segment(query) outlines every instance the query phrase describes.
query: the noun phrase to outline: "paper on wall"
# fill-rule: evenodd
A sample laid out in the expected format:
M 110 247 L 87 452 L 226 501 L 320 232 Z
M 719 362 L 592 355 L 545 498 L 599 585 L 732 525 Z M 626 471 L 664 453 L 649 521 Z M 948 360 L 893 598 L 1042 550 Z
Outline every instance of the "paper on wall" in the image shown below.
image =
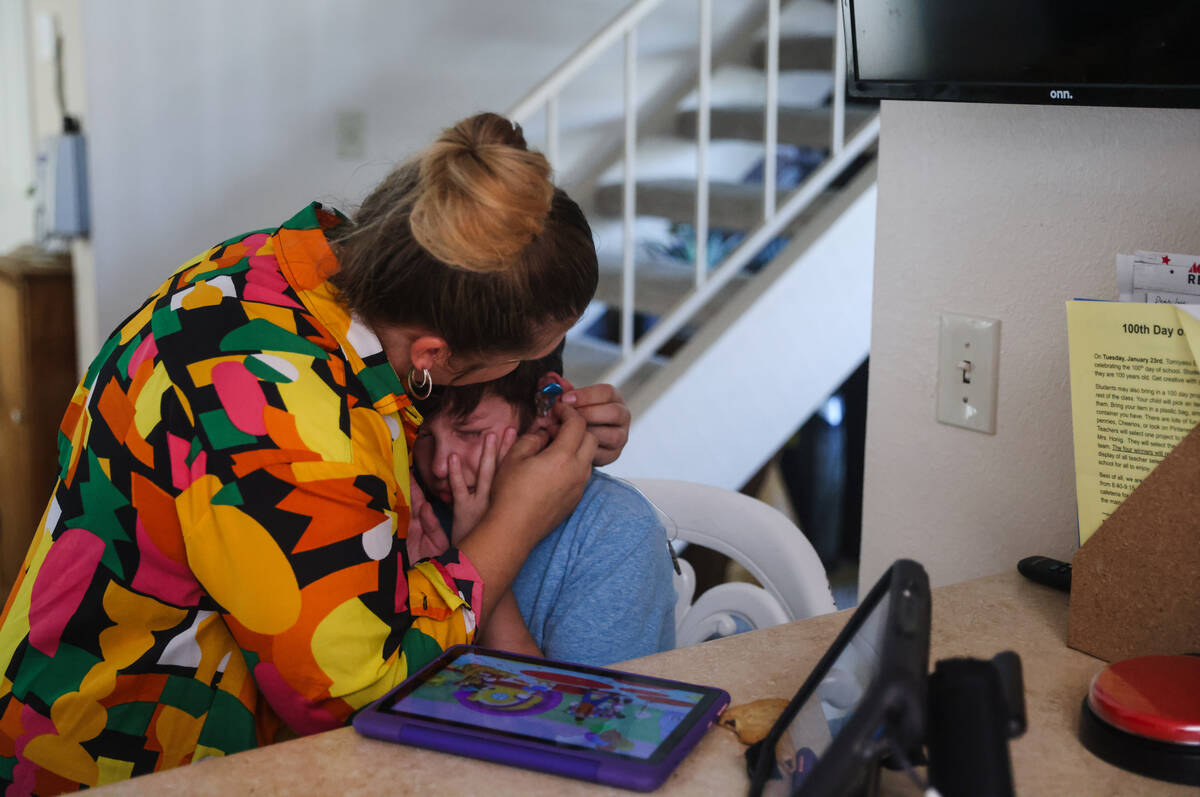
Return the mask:
M 1157 304 L 1181 304 L 1200 303 L 1200 256 L 1142 250 L 1138 250 L 1132 255 L 1118 254 L 1116 258 L 1118 293 L 1121 301 Z
M 1084 542 L 1150 472 L 1200 421 L 1200 319 L 1200 305 L 1186 305 L 1073 301 L 1067 303 L 1071 395 L 1080 542 Z

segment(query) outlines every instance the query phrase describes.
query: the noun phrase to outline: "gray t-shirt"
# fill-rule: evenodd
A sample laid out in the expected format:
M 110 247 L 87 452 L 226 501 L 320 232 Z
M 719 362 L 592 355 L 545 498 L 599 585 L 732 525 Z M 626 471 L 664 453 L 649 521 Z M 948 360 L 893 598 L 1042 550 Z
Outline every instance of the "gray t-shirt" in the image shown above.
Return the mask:
M 522 615 L 535 641 L 547 658 L 601 666 L 674 648 L 675 641 L 673 572 L 664 531 L 651 505 L 635 489 L 605 474 L 594 472 L 574 512 L 533 549 L 512 585 Z

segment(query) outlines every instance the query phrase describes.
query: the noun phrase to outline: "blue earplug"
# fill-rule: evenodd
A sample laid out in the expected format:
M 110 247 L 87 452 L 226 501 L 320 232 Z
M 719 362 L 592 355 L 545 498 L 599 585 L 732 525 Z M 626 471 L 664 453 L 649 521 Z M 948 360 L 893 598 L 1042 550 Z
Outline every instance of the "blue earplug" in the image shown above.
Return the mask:
M 535 398 L 535 403 L 537 414 L 540 418 L 548 415 L 556 399 L 563 394 L 564 390 L 561 384 L 552 383 L 537 391 Z

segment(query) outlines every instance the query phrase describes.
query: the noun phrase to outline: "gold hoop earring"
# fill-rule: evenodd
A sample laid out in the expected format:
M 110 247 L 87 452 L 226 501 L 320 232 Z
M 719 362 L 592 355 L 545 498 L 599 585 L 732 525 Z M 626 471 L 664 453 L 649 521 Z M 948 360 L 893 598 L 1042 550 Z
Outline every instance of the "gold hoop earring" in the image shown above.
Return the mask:
M 432 379 L 428 369 L 422 369 L 422 379 L 414 385 L 414 379 L 416 375 L 415 366 L 411 366 L 406 379 L 409 393 L 412 397 L 422 400 L 426 399 L 431 395 L 433 387 Z

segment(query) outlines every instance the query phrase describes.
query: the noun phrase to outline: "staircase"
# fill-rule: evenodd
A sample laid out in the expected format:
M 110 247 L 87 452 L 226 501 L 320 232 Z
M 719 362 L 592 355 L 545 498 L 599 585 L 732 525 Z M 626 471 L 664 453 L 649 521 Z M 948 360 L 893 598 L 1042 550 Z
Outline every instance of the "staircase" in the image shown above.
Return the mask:
M 743 14 L 714 33 L 709 0 L 698 0 L 700 43 L 680 73 L 651 75 L 659 85 L 637 89 L 638 31 L 652 25 L 656 0 L 638 0 L 511 113 L 548 155 L 592 221 L 602 271 L 594 304 L 567 337 L 566 373 L 576 384 L 610 381 L 621 387 L 635 416 L 628 446 L 610 470 L 620 475 L 668 477 L 739 489 L 868 354 L 874 227 L 876 107 L 845 106 L 839 89 L 837 5 L 820 0 L 795 0 L 780 11 L 779 0 L 746 2 Z M 619 118 L 595 119 L 582 131 L 559 119 L 558 97 L 584 54 L 592 57 L 624 38 L 624 109 Z M 537 112 L 546 129 L 540 142 L 528 122 Z M 573 154 L 563 132 L 588 144 Z M 636 165 L 627 180 L 626 160 Z

